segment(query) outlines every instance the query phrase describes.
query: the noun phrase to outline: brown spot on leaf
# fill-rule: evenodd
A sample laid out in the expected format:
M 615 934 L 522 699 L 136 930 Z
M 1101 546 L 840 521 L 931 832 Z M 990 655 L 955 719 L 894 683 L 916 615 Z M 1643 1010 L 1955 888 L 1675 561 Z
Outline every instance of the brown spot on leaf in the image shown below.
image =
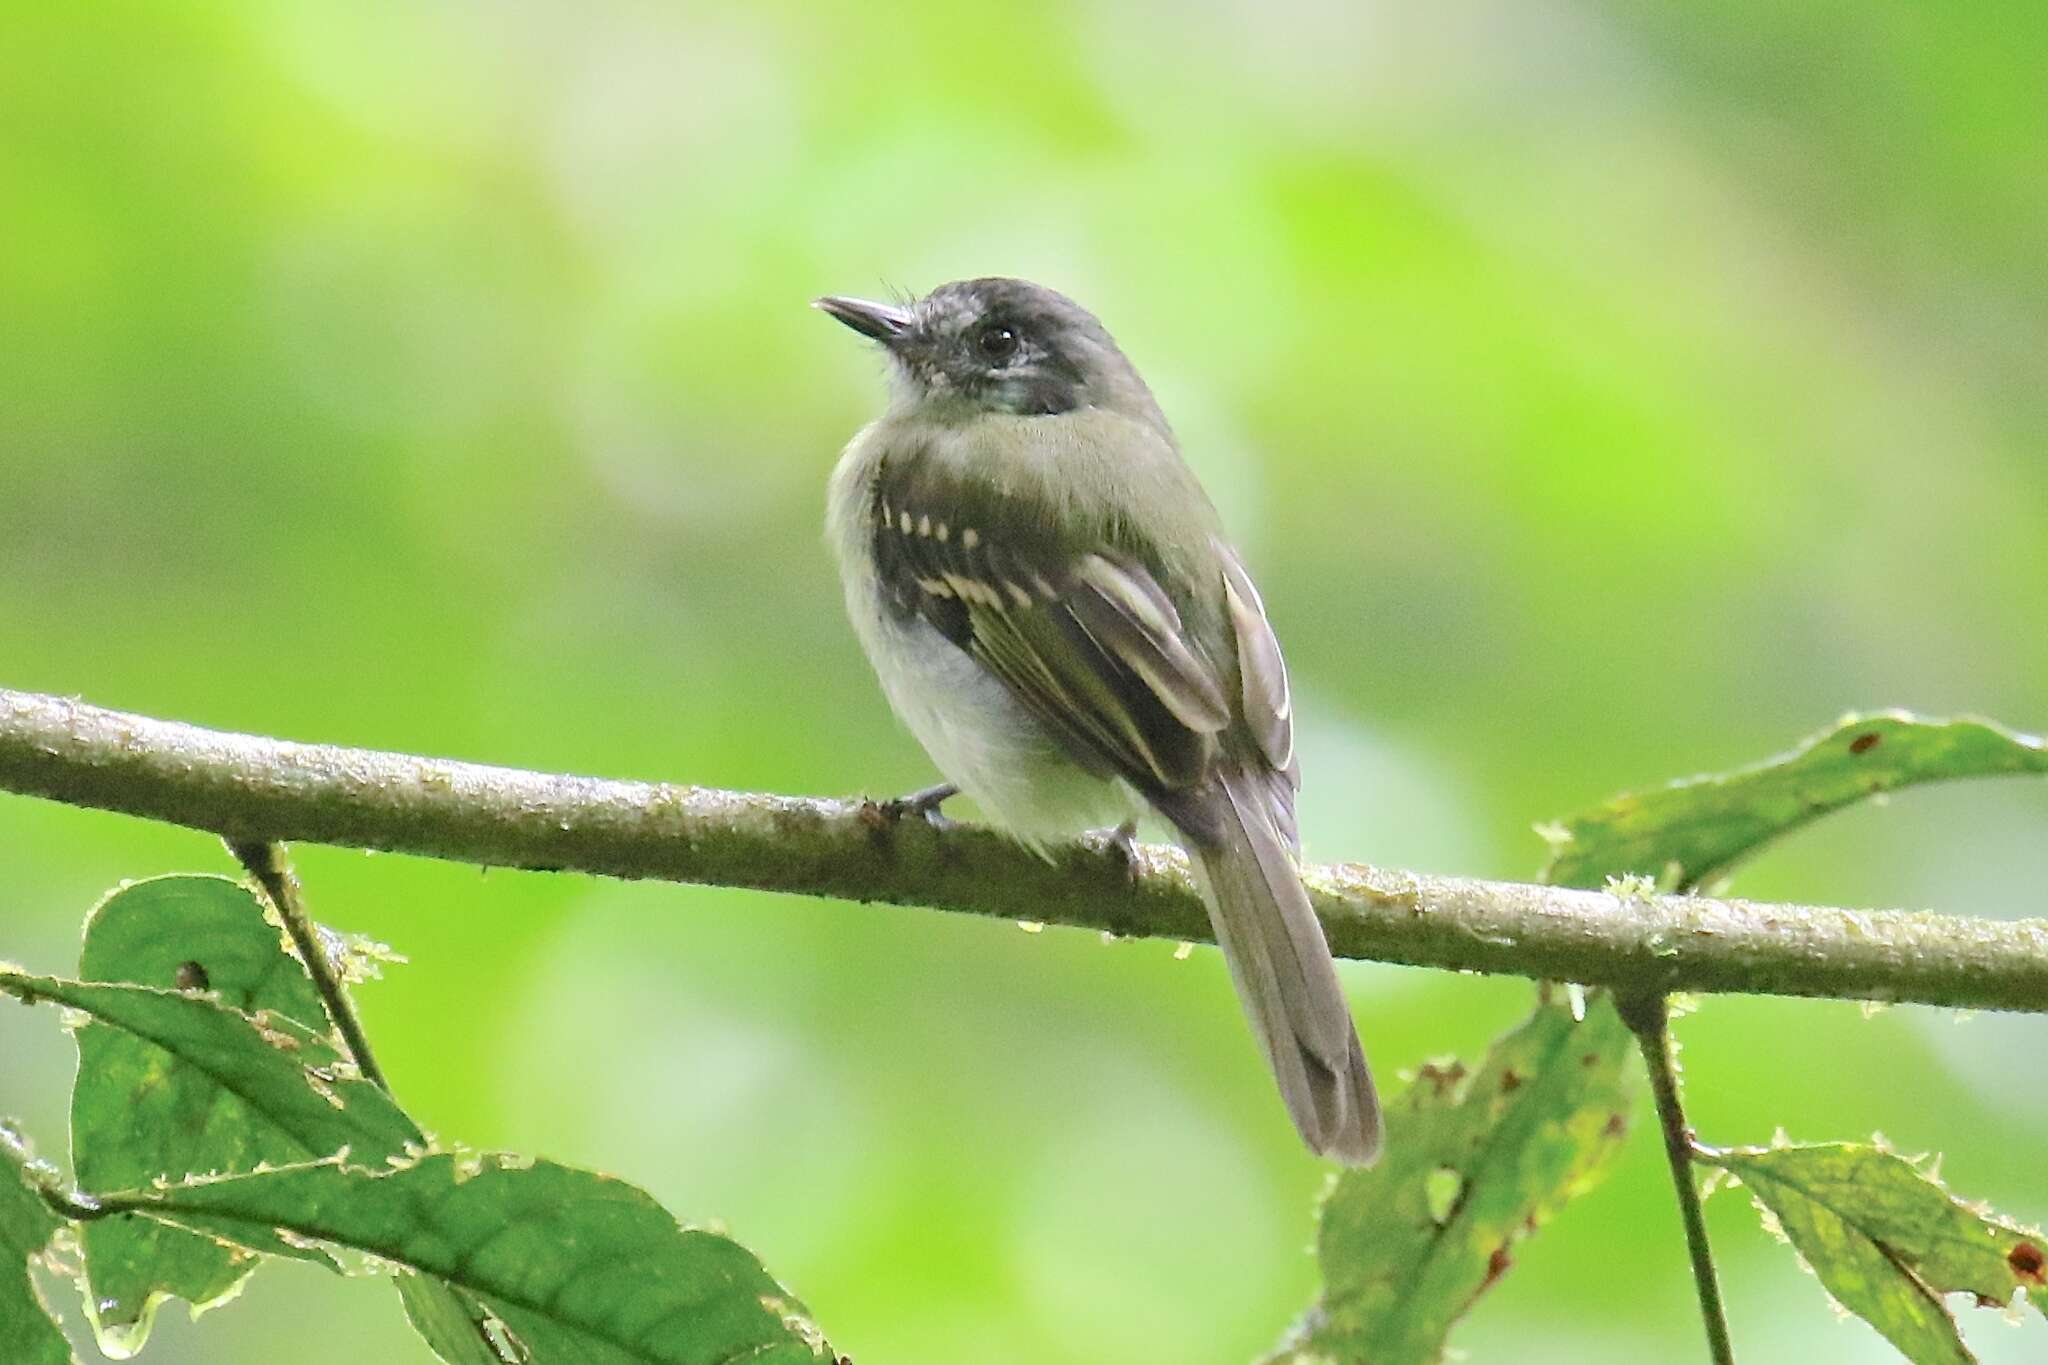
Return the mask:
M 2041 1249 L 2031 1242 L 2023 1240 L 2015 1244 L 2007 1254 L 2007 1261 L 2017 1279 L 2027 1284 L 2038 1287 L 2048 1286 L 2048 1260 Z
M 1483 1292 L 1500 1278 L 1513 1265 L 1507 1244 L 1503 1243 L 1495 1248 L 1489 1257 L 1485 1275 L 1479 1292 Z
M 1599 1052 L 1588 1052 L 1583 1055 L 1581 1059 L 1582 1065 L 1589 1068 L 1598 1064 L 1600 1057 Z
M 1627 1119 L 1621 1112 L 1610 1115 L 1603 1128 L 1603 1135 L 1610 1138 L 1619 1137 L 1625 1134 L 1627 1129 Z
M 1505 1068 L 1501 1080 L 1501 1089 L 1503 1093 L 1512 1092 L 1522 1084 L 1522 1078 L 1511 1068 Z
M 1861 755 L 1876 747 L 1882 740 L 1881 732 L 1864 732 L 1857 736 L 1851 741 L 1848 747 L 1851 754 Z
M 1452 1090 L 1467 1074 L 1462 1062 L 1453 1060 L 1446 1064 L 1427 1062 L 1417 1069 L 1416 1084 L 1427 1083 L 1437 1095 L 1441 1096 Z
M 210 985 L 210 977 L 204 966 L 196 960 L 189 960 L 179 964 L 174 971 L 174 981 L 179 990 L 207 990 Z

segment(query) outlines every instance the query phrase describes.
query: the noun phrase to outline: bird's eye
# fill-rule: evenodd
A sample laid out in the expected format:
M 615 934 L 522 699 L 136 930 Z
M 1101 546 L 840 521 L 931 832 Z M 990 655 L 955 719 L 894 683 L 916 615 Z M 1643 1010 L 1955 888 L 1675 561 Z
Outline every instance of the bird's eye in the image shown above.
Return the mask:
M 976 345 L 980 352 L 989 359 L 999 361 L 1007 359 L 1018 350 L 1019 339 L 1014 329 L 1000 324 L 992 324 L 982 329 L 976 336 Z

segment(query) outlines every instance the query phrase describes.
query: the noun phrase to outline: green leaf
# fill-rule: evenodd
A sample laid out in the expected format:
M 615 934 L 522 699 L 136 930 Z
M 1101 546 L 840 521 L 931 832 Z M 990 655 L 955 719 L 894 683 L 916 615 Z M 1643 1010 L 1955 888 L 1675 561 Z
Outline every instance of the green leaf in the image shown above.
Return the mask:
M 308 973 L 256 896 L 240 883 L 216 876 L 174 875 L 125 885 L 105 899 L 88 919 L 80 973 L 88 980 L 126 982 L 168 988 L 202 986 L 222 1003 L 251 1015 L 267 1011 L 320 1034 L 332 1034 L 332 1022 Z M 74 1142 L 82 1182 L 90 1188 L 137 1188 L 158 1175 L 252 1172 L 261 1161 L 279 1166 L 326 1153 L 308 1151 L 299 1137 L 222 1099 L 219 1083 L 134 1035 L 92 1024 L 80 1032 L 81 1073 L 74 1095 Z M 110 1220 L 86 1225 L 83 1238 L 91 1289 L 100 1306 L 98 1328 L 118 1347 L 134 1349 L 146 1338 L 155 1306 L 167 1294 L 183 1297 L 202 1308 L 229 1298 L 255 1265 L 245 1251 L 158 1221 Z M 397 1283 L 409 1317 L 438 1354 L 457 1365 L 500 1365 L 470 1306 L 440 1282 L 407 1273 Z M 366 1101 L 379 1115 L 369 1149 L 352 1149 L 352 1157 L 375 1160 L 427 1139 L 379 1093 Z M 122 1089 L 125 1080 L 154 1068 L 165 1078 L 141 1103 L 153 1120 L 139 1125 Z
M 743 1247 L 710 1231 L 685 1228 L 642 1191 L 616 1180 L 549 1163 L 475 1154 L 439 1153 L 379 1174 L 333 1161 L 104 1197 L 106 1207 L 174 1222 L 264 1252 L 320 1260 L 316 1242 L 352 1248 L 442 1279 L 489 1309 L 517 1349 L 539 1362 L 575 1362 L 579 1365 L 786 1365 L 835 1359 L 805 1310 Z
M 194 1175 L 258 1173 L 259 1165 L 303 1170 L 346 1147 L 349 1178 L 385 1171 L 409 1147 L 415 1157 L 428 1142 L 382 1090 L 362 1080 L 343 1058 L 314 985 L 254 896 L 238 883 L 214 877 L 168 877 L 126 886 L 102 903 L 89 923 L 82 967 L 106 983 L 64 981 L 0 967 L 0 992 L 67 1005 L 91 1018 L 80 1030 L 81 1079 L 74 1093 L 74 1128 L 81 1185 L 91 1190 L 142 1189 Z M 95 1296 L 112 1304 L 95 1324 L 109 1350 L 129 1353 L 141 1345 L 158 1302 L 171 1293 L 204 1305 L 231 1295 L 262 1253 L 332 1262 L 305 1234 L 250 1227 L 230 1234 L 186 1218 L 95 1219 L 84 1227 Z M 499 1306 L 398 1256 L 391 1256 L 408 1318 L 435 1352 L 455 1365 L 499 1365 L 533 1359 L 541 1365 L 613 1358 L 542 1315 L 527 1333 L 510 1326 L 525 1309 Z M 743 1292 L 704 1303 L 691 1331 L 711 1331 L 734 1314 L 765 1312 L 744 1276 L 732 1279 Z M 674 1231 L 674 1221 L 637 1190 L 566 1171 L 555 1184 L 591 1183 L 606 1191 L 625 1191 Z M 791 1322 L 816 1332 L 744 1250 L 715 1238 L 791 1307 Z M 565 1220 L 535 1240 L 535 1274 L 563 1253 L 554 1236 Z M 461 1174 L 481 1168 L 481 1159 L 466 1157 Z M 811 1358 L 768 1353 L 763 1360 Z
M 2042 740 L 1975 719 L 1930 720 L 1899 712 L 1851 716 L 1787 754 L 1728 774 L 1690 778 L 1641 793 L 1626 793 L 1545 829 L 1553 847 L 1543 880 L 1556 884 L 1598 888 L 1607 877 L 1639 873 L 1673 889 L 1691 889 L 1714 881 L 1779 836 L 1867 797 L 1922 783 L 1961 778 L 2048 773 L 2048 748 Z
M 176 990 L 200 984 L 222 1003 L 247 1013 L 271 1009 L 321 1032 L 332 1027 L 312 981 L 288 947 L 280 927 L 267 916 L 262 902 L 243 883 L 213 875 L 177 874 L 126 883 L 103 898 L 87 917 L 80 959 L 79 978 L 95 982 L 124 982 Z
M 505 1344 L 502 1350 L 491 1335 L 503 1328 L 494 1315 L 471 1295 L 465 1295 L 442 1280 L 407 1269 L 396 1271 L 395 1282 L 409 1322 L 435 1353 L 450 1365 L 524 1365 L 524 1359 L 511 1348 L 509 1338 L 500 1338 Z
M 78 1181 L 86 1189 L 124 1189 L 195 1173 L 237 1172 L 324 1156 L 349 1143 L 359 1159 L 376 1162 L 419 1136 L 384 1097 L 359 1084 L 328 1092 L 360 1105 L 369 1125 L 338 1123 L 331 1103 L 276 1061 L 276 1047 L 248 1048 L 250 1030 L 228 1017 L 187 1027 L 233 1034 L 282 1086 L 255 1099 L 208 1072 L 221 1063 L 206 1034 L 185 1033 L 179 1046 L 167 1048 L 161 1019 L 156 1036 L 110 1022 L 90 1023 L 76 1033 L 81 1065 L 72 1104 L 73 1149 Z M 208 992 L 215 1001 L 250 1017 L 290 1020 L 316 1050 L 297 1061 L 336 1074 L 345 1070 L 330 1037 L 331 1024 L 309 976 L 249 888 L 224 877 L 177 874 L 124 885 L 105 898 L 88 917 L 80 964 L 84 980 Z M 203 1310 L 232 1296 L 256 1264 L 245 1252 L 155 1222 L 119 1220 L 88 1224 L 81 1239 L 97 1330 L 118 1351 L 140 1348 L 160 1300 L 176 1294 Z M 203 1005 L 182 1008 L 196 1022 L 207 1015 Z
M 0 968 L 0 990 L 25 1000 L 64 1004 L 90 1017 L 80 1032 L 81 1076 L 73 1101 L 74 1159 L 80 1184 L 87 1189 L 131 1188 L 161 1177 L 307 1161 L 348 1149 L 352 1162 L 377 1164 L 419 1139 L 416 1128 L 382 1091 L 357 1076 L 326 1037 L 277 1012 L 243 1013 L 200 994 L 129 984 L 75 982 Z M 110 1353 L 131 1354 L 145 1340 L 156 1303 L 173 1293 L 201 1307 L 223 1300 L 253 1267 L 246 1253 L 202 1239 L 96 1223 L 85 1237 L 96 1327 Z
M 1736 1174 L 1837 1302 L 1871 1324 L 1917 1365 L 1947 1365 L 1973 1361 L 1941 1296 L 1966 1292 L 1986 1306 L 2007 1306 L 2017 1288 L 2048 1315 L 2048 1239 L 1983 1210 L 1963 1204 L 1915 1164 L 1870 1144 L 1831 1144 L 1707 1151 L 1698 1159 Z
M 23 1163 L 29 1154 L 24 1140 L 4 1121 L 0 1122 L 7 1135 L 0 1147 L 6 1158 L 0 1161 L 0 1360 L 12 1365 L 73 1365 L 74 1359 L 67 1340 L 47 1310 L 29 1273 L 29 1263 L 45 1249 L 61 1222 L 33 1189 Z
M 1276 1362 L 1369 1362 L 1373 1365 L 1435 1365 L 1454 1324 L 1509 1267 L 1515 1243 L 1596 1182 L 1620 1144 L 1635 1099 L 1631 1036 L 1604 995 L 1591 998 L 1581 1023 L 1564 1003 L 1546 1003 L 1494 1046 L 1477 1074 L 1456 1063 L 1427 1066 L 1388 1111 L 1385 1156 L 1377 1167 L 1346 1172 L 1335 1183 L 1323 1206 L 1317 1247 L 1326 1285 L 1321 1300 L 1271 1359 Z
M 128 1077 L 120 1090 L 95 1077 L 92 1099 L 99 1104 L 120 1095 L 138 1129 L 165 1122 L 149 1108 L 170 1082 L 172 1064 L 187 1067 L 219 1089 L 216 1102 L 241 1120 L 219 1130 L 233 1138 L 276 1140 L 275 1152 L 298 1162 L 348 1148 L 355 1163 L 378 1163 L 417 1136 L 411 1123 L 382 1092 L 353 1073 L 328 1042 L 295 1021 L 273 1013 L 247 1015 L 200 996 L 128 984 L 81 982 L 30 974 L 0 966 L 0 991 L 31 1003 L 49 1002 L 67 1006 L 154 1049 L 144 1070 Z M 112 1127 L 110 1115 L 93 1113 L 88 1122 Z M 252 1162 L 272 1158 L 245 1147 Z

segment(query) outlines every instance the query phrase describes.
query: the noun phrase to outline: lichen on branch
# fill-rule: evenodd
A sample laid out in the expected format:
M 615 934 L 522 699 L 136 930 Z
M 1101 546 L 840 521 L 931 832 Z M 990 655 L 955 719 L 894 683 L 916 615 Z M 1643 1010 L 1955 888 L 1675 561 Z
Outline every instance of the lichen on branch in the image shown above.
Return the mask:
M 1209 941 L 1211 931 L 1184 861 L 1173 849 L 1141 846 L 1132 869 L 1096 838 L 1043 860 L 988 830 L 889 819 L 874 802 L 781 796 L 554 774 L 230 733 L 94 707 L 76 700 L 0 689 L 0 790 L 171 823 L 235 839 L 304 841 L 514 868 L 742 887 L 1092 928 L 1120 935 Z M 1408 965 L 1566 980 L 1633 990 L 1769 993 L 2048 1013 L 2048 920 L 2000 921 L 1923 912 L 1853 910 L 1483 881 L 1336 864 L 1304 869 L 1311 895 L 1336 954 Z

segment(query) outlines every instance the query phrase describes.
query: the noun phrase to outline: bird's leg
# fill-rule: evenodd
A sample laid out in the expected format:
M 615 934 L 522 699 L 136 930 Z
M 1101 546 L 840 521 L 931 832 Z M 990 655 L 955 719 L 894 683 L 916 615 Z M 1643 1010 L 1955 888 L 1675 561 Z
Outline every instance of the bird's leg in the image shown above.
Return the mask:
M 885 818 L 892 822 L 912 815 L 922 818 L 934 831 L 945 832 L 956 823 L 941 812 L 942 803 L 958 794 L 958 787 L 950 783 L 941 783 L 903 796 L 876 803 L 876 807 Z
M 1135 884 L 1139 874 L 1139 868 L 1135 839 L 1138 823 L 1136 816 L 1126 820 L 1109 831 L 1106 837 L 1106 848 L 1109 854 L 1120 863 L 1128 880 Z

